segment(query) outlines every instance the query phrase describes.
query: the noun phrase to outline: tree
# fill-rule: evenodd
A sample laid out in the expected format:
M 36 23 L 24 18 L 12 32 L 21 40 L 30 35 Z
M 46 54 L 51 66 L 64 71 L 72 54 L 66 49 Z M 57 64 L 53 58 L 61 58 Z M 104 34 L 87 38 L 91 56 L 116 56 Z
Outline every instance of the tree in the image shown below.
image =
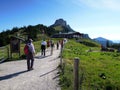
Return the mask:
M 45 26 L 43 24 L 39 24 L 34 26 L 30 25 L 26 27 L 27 26 L 20 27 L 22 28 L 15 27 L 11 30 L 7 30 L 0 33 L 0 46 L 2 46 L 6 45 L 10 43 L 10 38 L 11 36 L 15 36 L 19 34 L 19 36 L 25 39 L 27 39 L 26 36 L 27 36 L 33 39 L 34 40 L 38 40 L 39 36 L 42 35 L 44 29 L 44 32 L 45 36 L 51 37 L 50 36 L 56 33 L 58 33 L 58 31 L 57 31 L 53 28 Z

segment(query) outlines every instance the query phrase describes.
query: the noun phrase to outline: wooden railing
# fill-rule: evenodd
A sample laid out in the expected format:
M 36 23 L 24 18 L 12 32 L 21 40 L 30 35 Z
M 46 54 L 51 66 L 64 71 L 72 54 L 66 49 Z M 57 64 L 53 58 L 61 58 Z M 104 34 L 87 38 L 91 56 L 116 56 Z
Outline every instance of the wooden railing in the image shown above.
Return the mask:
M 9 57 L 9 48 L 6 46 L 2 47 L 0 47 L 0 63 L 1 63 L 8 59 Z

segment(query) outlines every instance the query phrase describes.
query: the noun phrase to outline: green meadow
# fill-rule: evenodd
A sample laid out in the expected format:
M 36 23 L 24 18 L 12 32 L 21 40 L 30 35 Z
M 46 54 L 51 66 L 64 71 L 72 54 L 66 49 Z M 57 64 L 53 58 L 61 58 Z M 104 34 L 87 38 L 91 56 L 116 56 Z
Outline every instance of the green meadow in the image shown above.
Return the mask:
M 61 73 L 60 78 L 60 84 L 62 88 L 62 90 L 73 90 L 73 68 L 74 58 L 77 57 L 80 59 L 79 62 L 79 89 L 82 90 L 120 90 L 120 53 L 114 52 L 101 52 L 100 49 L 100 45 L 95 42 L 93 42 L 90 40 L 82 39 L 82 42 L 77 42 L 74 40 L 68 40 L 68 43 L 65 44 L 63 52 L 63 64 L 64 70 L 63 68 L 64 73 Z M 13 54 L 13 60 L 25 59 L 23 49 L 25 45 L 24 43 L 21 43 L 20 50 L 21 48 L 21 54 L 20 59 L 18 54 Z M 41 40 L 40 40 L 36 42 L 33 42 L 35 46 L 36 53 L 39 52 L 40 52 L 40 44 Z M 7 50 L 5 49 L 3 54 L 3 51 L 0 51 L 0 57 L 4 56 L 7 57 Z M 55 42 L 59 40 L 61 39 L 55 40 L 57 39 L 53 39 Z M 11 59 L 8 60 L 11 61 Z M 7 47 L 9 47 L 8 45 Z M 0 50 L 2 50 L 1 48 Z
M 74 58 L 77 57 L 80 59 L 79 62 L 79 89 L 82 90 L 120 90 L 120 53 L 114 52 L 101 52 L 100 49 L 100 45 L 95 43 L 88 40 L 82 40 L 85 42 L 80 43 L 73 40 L 69 40 L 66 44 L 64 48 L 63 55 L 63 62 L 64 72 L 60 77 L 60 85 L 62 86 L 62 90 L 73 90 L 73 68 Z
M 8 47 L 6 46 L 4 47 L 0 47 L 0 60 L 4 59 L 2 58 L 7 58 L 8 56 Z

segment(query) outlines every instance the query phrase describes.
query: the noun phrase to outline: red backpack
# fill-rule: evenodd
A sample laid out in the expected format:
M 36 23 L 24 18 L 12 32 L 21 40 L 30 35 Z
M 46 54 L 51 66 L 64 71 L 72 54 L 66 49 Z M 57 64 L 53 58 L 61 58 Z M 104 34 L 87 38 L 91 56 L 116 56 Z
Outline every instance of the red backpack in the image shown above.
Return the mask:
M 25 45 L 24 50 L 25 55 L 27 55 L 29 52 L 29 46 L 27 45 Z

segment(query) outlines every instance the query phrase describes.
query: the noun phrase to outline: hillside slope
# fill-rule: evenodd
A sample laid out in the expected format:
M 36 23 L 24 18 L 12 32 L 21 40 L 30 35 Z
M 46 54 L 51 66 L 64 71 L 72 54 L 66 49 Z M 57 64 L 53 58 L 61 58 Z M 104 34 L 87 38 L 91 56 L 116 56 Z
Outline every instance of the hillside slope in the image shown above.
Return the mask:
M 99 46 L 92 47 L 88 45 L 87 46 L 81 43 L 80 43 L 73 41 L 70 40 L 65 46 L 63 53 L 64 67 L 64 73 L 63 77 L 61 74 L 61 79 L 60 79 L 62 87 L 62 90 L 73 90 L 73 77 L 74 79 L 73 75 L 74 59 L 76 57 L 78 57 L 80 59 L 79 64 L 79 76 L 80 80 L 79 89 L 86 90 L 105 90 L 113 90 L 120 89 L 120 79 L 119 77 L 120 73 L 119 68 L 120 70 L 120 53 L 112 52 L 101 52 Z

